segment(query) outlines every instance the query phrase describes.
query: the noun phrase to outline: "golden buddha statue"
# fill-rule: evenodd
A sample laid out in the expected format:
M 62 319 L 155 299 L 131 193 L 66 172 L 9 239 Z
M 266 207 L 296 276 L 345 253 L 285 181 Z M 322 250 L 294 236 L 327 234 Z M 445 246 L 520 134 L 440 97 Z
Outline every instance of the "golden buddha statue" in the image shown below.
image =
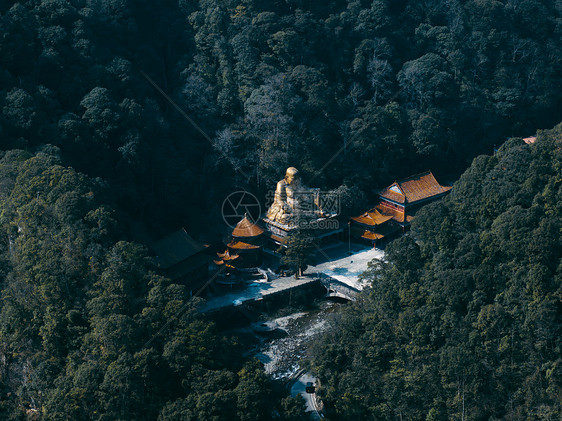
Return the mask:
M 296 194 L 295 193 L 300 186 L 300 179 L 298 170 L 293 167 L 289 167 L 283 180 L 280 180 L 277 184 L 273 203 L 270 207 L 267 213 L 267 218 L 272 221 L 278 222 L 282 224 L 288 224 L 292 215 L 298 206 Z

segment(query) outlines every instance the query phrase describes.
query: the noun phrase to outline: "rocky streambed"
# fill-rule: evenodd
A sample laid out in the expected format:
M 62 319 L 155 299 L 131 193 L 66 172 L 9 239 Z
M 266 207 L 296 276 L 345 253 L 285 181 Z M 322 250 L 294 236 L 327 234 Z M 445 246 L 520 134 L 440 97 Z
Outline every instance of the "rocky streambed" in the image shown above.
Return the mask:
M 300 369 L 300 362 L 306 355 L 311 342 L 318 335 L 327 329 L 329 316 L 342 304 L 327 300 L 320 303 L 315 309 L 297 312 L 283 317 L 274 318 L 256 326 L 255 332 L 259 339 L 252 352 L 254 356 L 264 363 L 266 372 L 276 379 L 285 379 L 290 377 Z

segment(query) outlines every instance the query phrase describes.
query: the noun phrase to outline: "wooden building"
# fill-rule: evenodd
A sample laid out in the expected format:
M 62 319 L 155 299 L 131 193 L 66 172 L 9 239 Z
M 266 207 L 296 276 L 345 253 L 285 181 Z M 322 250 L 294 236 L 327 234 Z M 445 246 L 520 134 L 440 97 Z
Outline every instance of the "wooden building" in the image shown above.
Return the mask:
M 360 216 L 350 218 L 350 233 L 354 238 L 369 242 L 376 247 L 400 231 L 404 232 L 408 228 L 417 210 L 424 205 L 440 198 L 449 193 L 452 187 L 440 185 L 430 171 L 423 173 L 411 176 L 403 180 L 395 182 L 385 189 L 379 192 L 379 203 L 374 208 Z
M 208 278 L 208 268 L 211 258 L 206 252 L 206 247 L 194 239 L 183 228 L 155 242 L 151 248 L 155 255 L 155 262 L 172 281 L 179 283 L 185 283 L 192 291 L 202 287 Z
M 443 186 L 438 183 L 431 171 L 428 171 L 423 173 L 411 176 L 403 180 L 394 183 L 379 193 L 379 204 L 377 208 L 380 212 L 386 215 L 392 215 L 392 219 L 404 228 L 409 227 L 412 218 L 420 207 L 426 204 L 439 199 L 449 193 L 452 187 L 448 186 Z
M 394 233 L 400 231 L 400 229 L 397 224 L 393 223 L 393 216 L 388 214 L 381 213 L 377 208 L 374 208 L 359 216 L 350 218 L 350 235 L 359 240 L 368 242 L 374 246 L 380 245 L 384 240 L 388 238 Z
M 229 257 L 226 261 L 223 257 L 223 253 L 217 254 L 220 260 L 214 262 L 220 265 L 225 264 L 234 269 L 239 268 L 250 268 L 259 266 L 262 259 L 262 249 L 264 238 L 264 230 L 253 222 L 252 223 L 246 214 L 243 219 L 238 223 L 231 234 L 232 240 L 228 243 L 226 252 Z

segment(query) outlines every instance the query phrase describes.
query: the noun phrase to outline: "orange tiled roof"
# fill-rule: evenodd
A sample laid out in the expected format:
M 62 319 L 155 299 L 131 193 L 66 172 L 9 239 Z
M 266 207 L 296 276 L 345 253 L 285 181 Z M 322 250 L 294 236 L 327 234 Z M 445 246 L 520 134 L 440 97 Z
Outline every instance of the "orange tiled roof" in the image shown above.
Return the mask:
M 430 171 L 409 177 L 399 182 L 396 182 L 380 193 L 380 197 L 402 204 L 408 203 L 410 204 L 448 192 L 453 187 L 445 186 L 441 186 Z
M 376 240 L 384 238 L 384 235 L 378 233 L 365 230 L 361 237 L 368 240 Z
M 219 255 L 220 260 L 213 260 L 214 263 L 220 266 L 221 265 L 226 264 L 226 262 L 234 260 L 240 257 L 238 256 L 240 255 L 230 255 L 227 250 L 227 252 L 223 253 L 217 253 L 218 257 Z
M 253 250 L 258 249 L 261 247 L 259 246 L 239 241 L 233 241 L 226 246 L 230 248 L 230 249 L 241 250 Z
M 399 230 L 395 227 L 385 226 L 375 232 L 369 230 L 365 230 L 357 227 L 351 227 L 351 235 L 355 238 L 361 238 L 372 241 L 379 240 L 384 238 L 388 235 L 390 235 Z
M 405 213 L 396 209 L 388 207 L 381 203 L 381 204 L 377 205 L 376 209 L 378 210 L 384 215 L 390 216 L 395 221 L 400 223 L 404 223 L 405 217 Z M 406 221 L 408 222 L 412 219 L 410 217 L 406 217 Z
M 381 225 L 391 219 L 392 219 L 392 215 L 383 215 L 375 208 L 359 216 L 349 218 L 353 221 L 364 225 L 373 226 Z
M 281 244 L 285 244 L 286 243 L 286 239 L 283 238 L 274 234 L 272 234 L 271 233 L 270 238 L 276 242 Z
M 237 224 L 232 233 L 232 237 L 256 237 L 263 234 L 264 230 L 257 225 L 251 222 L 246 214 L 243 219 Z

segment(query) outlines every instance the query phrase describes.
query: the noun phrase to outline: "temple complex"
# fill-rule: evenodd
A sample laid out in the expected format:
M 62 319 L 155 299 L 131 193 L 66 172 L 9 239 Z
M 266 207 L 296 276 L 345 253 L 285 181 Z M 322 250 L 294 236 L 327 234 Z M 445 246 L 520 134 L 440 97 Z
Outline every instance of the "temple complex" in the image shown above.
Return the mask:
M 451 191 L 452 187 L 440 185 L 430 170 L 423 173 L 411 176 L 403 180 L 395 182 L 379 192 L 379 202 L 374 208 L 362 215 L 350 219 L 350 234 L 355 238 L 371 242 L 375 247 L 397 232 L 407 230 L 415 214 L 420 207 L 426 204 L 439 199 Z

